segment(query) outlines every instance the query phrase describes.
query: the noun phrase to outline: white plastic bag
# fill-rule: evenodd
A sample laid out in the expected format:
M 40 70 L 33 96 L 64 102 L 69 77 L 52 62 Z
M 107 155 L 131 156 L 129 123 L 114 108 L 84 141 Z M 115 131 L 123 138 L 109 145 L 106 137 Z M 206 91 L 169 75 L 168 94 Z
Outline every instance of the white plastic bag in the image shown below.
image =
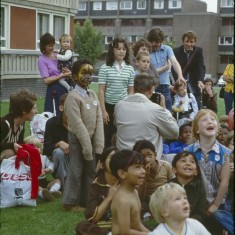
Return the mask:
M 12 158 L 2 160 L 1 167 L 0 166 L 1 171 L 0 194 L 0 208 L 14 207 L 17 206 L 21 205 L 28 206 L 36 206 L 36 199 L 31 199 L 31 185 L 32 179 L 31 181 L 30 167 L 26 165 L 21 160 L 19 163 L 19 167 L 17 170 L 15 167 L 15 162 L 16 156 L 13 156 Z

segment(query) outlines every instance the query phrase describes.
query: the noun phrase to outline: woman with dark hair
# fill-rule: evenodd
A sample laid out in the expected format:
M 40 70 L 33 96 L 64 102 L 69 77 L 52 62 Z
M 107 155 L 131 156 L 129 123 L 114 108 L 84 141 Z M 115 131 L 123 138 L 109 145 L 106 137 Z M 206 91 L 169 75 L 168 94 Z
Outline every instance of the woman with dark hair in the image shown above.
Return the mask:
M 71 73 L 68 68 L 63 69 L 63 72 L 61 73 L 58 68 L 58 64 L 57 55 L 54 51 L 55 47 L 55 39 L 51 34 L 47 33 L 46 33 L 40 37 L 40 50 L 42 54 L 42 55 L 39 56 L 38 63 L 38 68 L 42 77 L 44 82 L 47 86 L 46 94 L 45 98 L 44 111 L 47 111 L 58 114 L 59 112 L 59 99 L 63 94 L 67 92 L 67 91 L 59 82 L 60 79 L 71 75 Z
M 114 107 L 117 102 L 125 98 L 128 94 L 133 93 L 134 75 L 134 68 L 130 64 L 130 54 L 129 49 L 127 43 L 123 38 L 117 37 L 110 44 L 108 50 L 108 54 L 107 59 L 105 64 L 101 66 L 98 77 L 99 91 L 99 99 L 102 111 L 103 119 L 104 123 L 105 141 L 105 148 L 111 146 L 111 141 L 112 137 L 116 130 L 113 124 L 113 119 Z
M 9 158 L 13 156 L 18 152 L 18 148 L 22 148 L 19 144 L 23 144 L 24 132 L 24 127 L 25 121 L 32 121 L 33 117 L 37 112 L 36 103 L 37 99 L 36 95 L 32 92 L 26 89 L 22 89 L 10 95 L 10 102 L 9 113 L 3 117 L 1 117 L 1 133 L 0 137 L 1 147 L 1 153 L 0 164 L 3 159 Z

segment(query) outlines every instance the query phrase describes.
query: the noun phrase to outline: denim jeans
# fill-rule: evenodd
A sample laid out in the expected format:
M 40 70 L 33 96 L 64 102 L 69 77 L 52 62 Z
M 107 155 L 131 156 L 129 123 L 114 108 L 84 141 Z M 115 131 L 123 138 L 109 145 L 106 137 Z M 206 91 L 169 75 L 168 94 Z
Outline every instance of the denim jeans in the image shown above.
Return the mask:
M 233 235 L 234 233 L 234 225 L 232 213 L 226 210 L 219 210 L 215 211 L 213 215 L 218 222 L 231 234 Z
M 234 99 L 234 93 L 230 92 L 226 92 L 225 90 L 224 94 L 224 98 L 225 106 L 226 115 L 228 115 L 228 114 L 232 108 L 232 106 Z
M 160 85 L 156 87 L 155 91 L 162 94 L 163 96 L 164 94 L 166 107 L 171 113 L 172 111 L 172 102 L 171 93 L 169 87 L 169 85 Z

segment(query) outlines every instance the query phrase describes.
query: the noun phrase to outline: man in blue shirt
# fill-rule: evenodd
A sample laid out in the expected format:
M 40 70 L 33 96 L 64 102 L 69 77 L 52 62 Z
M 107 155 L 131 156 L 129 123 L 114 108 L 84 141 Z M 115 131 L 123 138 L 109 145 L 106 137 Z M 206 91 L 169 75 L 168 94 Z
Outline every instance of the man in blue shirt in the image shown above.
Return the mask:
M 152 28 L 149 32 L 147 37 L 149 42 L 152 44 L 152 50 L 150 54 L 151 62 L 160 76 L 160 85 L 156 88 L 156 92 L 158 92 L 164 95 L 165 97 L 166 108 L 170 111 L 172 111 L 171 106 L 172 108 L 172 103 L 170 91 L 170 81 L 169 74 L 170 62 L 178 75 L 178 79 L 183 80 L 181 81 L 185 83 L 185 79 L 183 77 L 181 68 L 177 60 L 171 47 L 168 46 L 163 44 L 164 39 L 164 35 L 163 31 L 159 28 Z

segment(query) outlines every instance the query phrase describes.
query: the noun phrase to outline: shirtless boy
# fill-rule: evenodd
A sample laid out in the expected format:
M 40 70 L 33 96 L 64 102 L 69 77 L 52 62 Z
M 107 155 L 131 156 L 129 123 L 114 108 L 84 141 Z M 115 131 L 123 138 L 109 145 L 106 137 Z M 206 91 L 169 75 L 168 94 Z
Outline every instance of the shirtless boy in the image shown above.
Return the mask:
M 139 185 L 143 184 L 145 177 L 145 171 L 143 167 L 144 160 L 142 156 L 138 153 L 134 151 L 128 150 L 121 150 L 114 154 L 110 161 L 110 168 L 113 175 L 120 179 L 120 185 L 115 194 L 113 198 L 111 206 L 112 220 L 112 235 L 147 235 L 149 231 L 147 228 L 145 228 L 140 219 L 141 204 L 138 195 L 138 193 L 135 187 Z

